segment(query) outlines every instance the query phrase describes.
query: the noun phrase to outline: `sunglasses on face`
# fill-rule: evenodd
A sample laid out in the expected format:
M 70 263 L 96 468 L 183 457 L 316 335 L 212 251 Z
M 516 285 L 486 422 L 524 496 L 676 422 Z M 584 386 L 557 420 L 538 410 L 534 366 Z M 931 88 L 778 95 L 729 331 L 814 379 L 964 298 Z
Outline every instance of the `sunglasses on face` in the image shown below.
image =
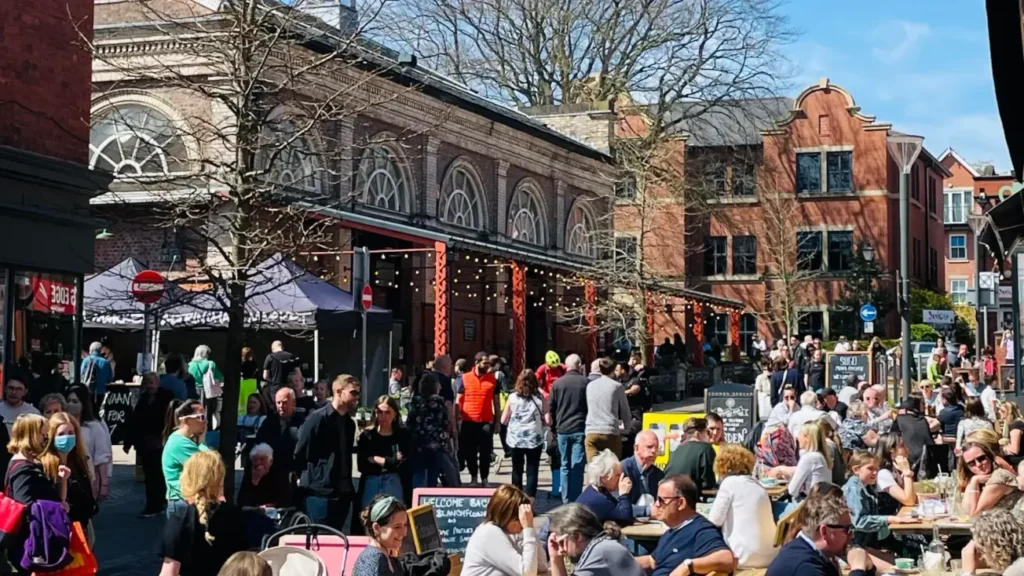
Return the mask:
M 830 529 L 840 530 L 848 534 L 852 532 L 853 528 L 853 524 L 826 524 L 825 526 Z
M 681 497 L 672 497 L 666 498 L 658 496 L 654 502 L 660 506 L 667 506 L 671 502 L 679 499 Z
M 989 461 L 988 455 L 983 455 L 971 460 L 966 460 L 965 463 L 968 467 L 977 467 L 984 463 Z

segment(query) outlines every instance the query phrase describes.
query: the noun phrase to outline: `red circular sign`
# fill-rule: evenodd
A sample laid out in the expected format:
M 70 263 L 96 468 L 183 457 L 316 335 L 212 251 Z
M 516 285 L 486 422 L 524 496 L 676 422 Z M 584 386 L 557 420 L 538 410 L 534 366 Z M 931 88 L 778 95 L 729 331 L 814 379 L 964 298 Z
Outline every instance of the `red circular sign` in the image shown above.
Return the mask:
M 161 299 L 165 292 L 165 279 L 160 273 L 152 270 L 145 270 L 138 273 L 131 282 L 130 290 L 133 297 L 136 301 L 146 304 L 152 304 L 157 302 Z
M 368 285 L 364 285 L 362 292 L 362 305 L 364 310 L 368 310 L 372 307 L 373 301 L 372 288 Z

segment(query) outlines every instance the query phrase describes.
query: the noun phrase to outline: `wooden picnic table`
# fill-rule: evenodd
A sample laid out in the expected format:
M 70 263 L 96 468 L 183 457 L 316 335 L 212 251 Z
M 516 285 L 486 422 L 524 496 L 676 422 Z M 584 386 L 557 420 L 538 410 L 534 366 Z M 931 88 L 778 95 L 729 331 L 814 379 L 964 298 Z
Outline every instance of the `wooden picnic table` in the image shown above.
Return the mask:
M 897 533 L 925 534 L 929 535 L 933 533 L 933 530 L 936 526 L 942 534 L 970 534 L 973 521 L 969 520 L 965 522 L 952 520 L 946 515 L 940 515 L 933 519 L 920 518 L 917 522 L 906 524 L 895 524 L 890 526 L 890 531 Z M 910 516 L 914 510 L 914 507 L 903 507 L 898 514 L 900 516 Z
M 667 531 L 667 526 L 661 522 L 652 520 L 645 522 L 639 522 L 621 529 L 622 535 L 635 541 L 642 541 L 649 542 L 659 540 L 663 534 Z
M 777 485 L 770 487 L 764 487 L 766 492 L 773 501 L 783 497 L 788 494 L 788 490 L 787 485 Z M 707 489 L 702 491 L 702 496 L 713 497 L 717 495 L 717 489 Z

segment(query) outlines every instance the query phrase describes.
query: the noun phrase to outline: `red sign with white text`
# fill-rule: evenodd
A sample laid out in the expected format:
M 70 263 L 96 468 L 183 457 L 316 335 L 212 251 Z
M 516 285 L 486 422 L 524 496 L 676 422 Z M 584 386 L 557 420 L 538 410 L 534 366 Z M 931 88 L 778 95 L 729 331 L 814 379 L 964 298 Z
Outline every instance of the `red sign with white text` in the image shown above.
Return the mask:
M 72 315 L 76 313 L 77 287 L 74 282 L 68 283 L 36 277 L 32 278 L 34 298 L 32 304 L 32 310 L 55 314 Z

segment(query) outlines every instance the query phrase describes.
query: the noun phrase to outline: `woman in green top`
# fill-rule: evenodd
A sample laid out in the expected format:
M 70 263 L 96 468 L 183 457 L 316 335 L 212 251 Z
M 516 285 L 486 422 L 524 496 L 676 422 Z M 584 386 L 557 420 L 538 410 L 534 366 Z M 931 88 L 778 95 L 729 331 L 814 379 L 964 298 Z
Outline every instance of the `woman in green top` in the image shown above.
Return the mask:
M 166 486 L 166 497 L 168 502 L 166 513 L 169 519 L 176 509 L 186 509 L 187 505 L 182 498 L 180 486 L 180 478 L 186 461 L 194 454 L 200 451 L 206 451 L 207 447 L 201 443 L 206 430 L 206 414 L 202 404 L 197 400 L 179 401 L 175 400 L 169 407 L 165 430 L 165 441 L 162 457 L 162 468 Z
M 219 425 L 218 415 L 219 411 L 217 398 L 207 398 L 204 389 L 204 376 L 210 370 L 217 382 L 224 382 L 224 376 L 213 361 L 209 359 L 211 351 L 210 347 L 206 345 L 198 345 L 195 350 L 193 358 L 188 365 L 188 372 L 194 378 L 196 387 L 196 397 L 203 400 L 206 411 L 211 419 L 211 429 L 217 429 Z

